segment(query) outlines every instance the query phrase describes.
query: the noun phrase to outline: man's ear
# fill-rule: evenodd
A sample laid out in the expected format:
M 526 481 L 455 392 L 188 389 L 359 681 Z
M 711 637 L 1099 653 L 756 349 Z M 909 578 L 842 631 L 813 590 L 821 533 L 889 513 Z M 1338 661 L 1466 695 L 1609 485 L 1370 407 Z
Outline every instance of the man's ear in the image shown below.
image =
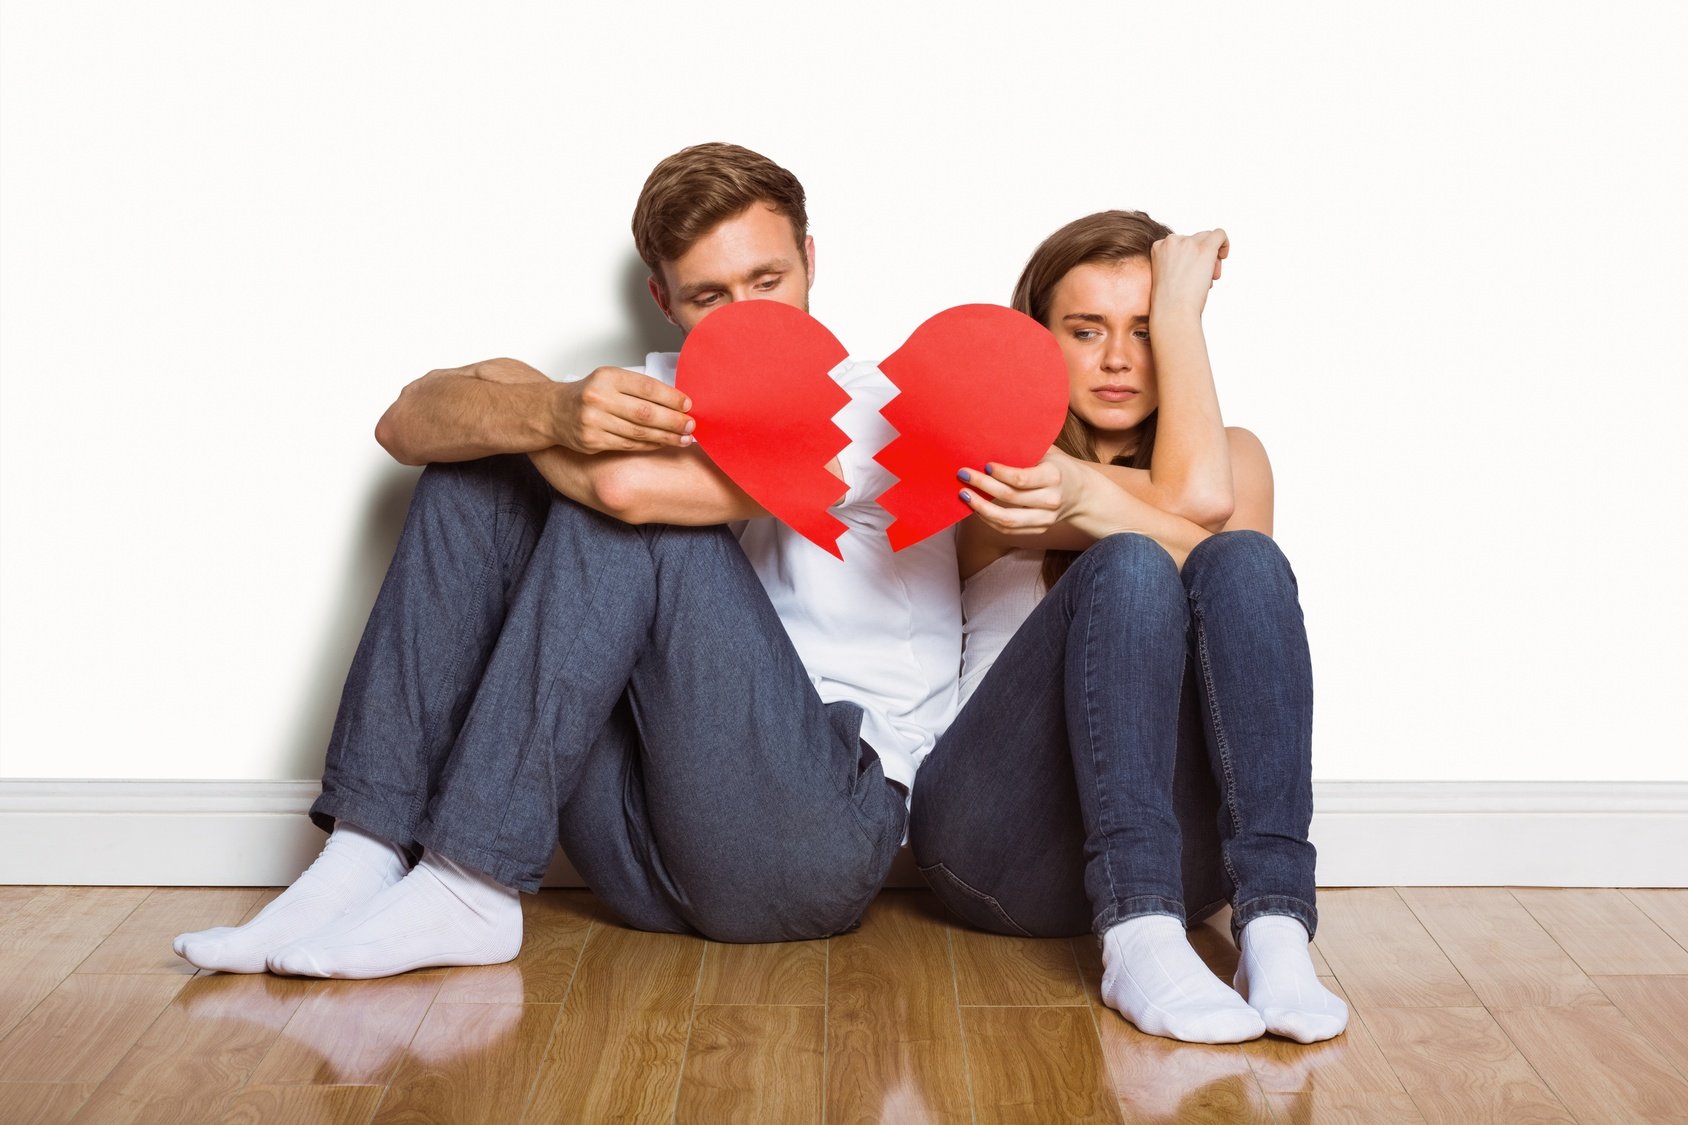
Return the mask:
M 815 247 L 813 235 L 806 235 L 804 245 L 808 285 L 811 289 L 814 283 L 816 266 L 815 259 Z
M 675 318 L 671 310 L 664 287 L 654 274 L 647 278 L 648 289 L 654 301 L 665 318 L 672 324 L 678 326 L 678 322 Z

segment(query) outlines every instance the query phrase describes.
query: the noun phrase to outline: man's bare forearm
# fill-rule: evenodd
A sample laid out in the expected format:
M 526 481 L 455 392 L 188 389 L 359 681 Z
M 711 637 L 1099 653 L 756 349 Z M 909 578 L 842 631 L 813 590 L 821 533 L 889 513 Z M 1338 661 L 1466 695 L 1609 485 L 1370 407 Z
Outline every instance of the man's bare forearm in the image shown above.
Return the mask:
M 557 413 L 557 398 L 562 386 L 542 377 L 537 381 L 497 382 L 452 370 L 431 372 L 406 386 L 377 424 L 375 438 L 396 460 L 412 466 L 438 461 L 462 461 L 506 453 L 530 453 L 558 445 L 559 439 L 548 426 Z

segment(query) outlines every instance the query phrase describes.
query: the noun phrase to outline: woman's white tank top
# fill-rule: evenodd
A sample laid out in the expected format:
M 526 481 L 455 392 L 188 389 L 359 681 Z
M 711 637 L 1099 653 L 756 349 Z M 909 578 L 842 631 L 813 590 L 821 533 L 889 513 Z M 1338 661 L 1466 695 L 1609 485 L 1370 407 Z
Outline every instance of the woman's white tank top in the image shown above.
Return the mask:
M 964 581 L 962 592 L 963 628 L 962 669 L 960 683 L 960 702 L 963 706 L 1015 632 L 1031 613 L 1044 594 L 1041 578 L 1045 552 L 1041 550 L 1015 549 L 995 560 Z

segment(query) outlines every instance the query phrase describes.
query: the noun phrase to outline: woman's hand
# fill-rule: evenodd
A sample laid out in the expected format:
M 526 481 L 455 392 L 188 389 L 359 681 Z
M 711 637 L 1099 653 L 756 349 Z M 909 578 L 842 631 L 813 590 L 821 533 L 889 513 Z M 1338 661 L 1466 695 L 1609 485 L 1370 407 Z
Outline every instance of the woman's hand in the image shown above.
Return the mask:
M 1007 536 L 1035 537 L 1068 520 L 1082 507 L 1089 487 L 1093 486 L 1094 475 L 1085 471 L 1079 461 L 1053 447 L 1036 465 L 1024 468 L 988 464 L 985 471 L 962 469 L 957 475 L 966 486 L 960 496 L 986 525 Z
M 1216 229 L 1189 235 L 1172 234 L 1152 244 L 1150 257 L 1152 281 L 1150 305 L 1151 316 L 1173 312 L 1193 313 L 1199 317 L 1205 306 L 1206 297 L 1213 283 L 1221 277 L 1222 261 L 1228 256 L 1229 242 L 1225 230 Z

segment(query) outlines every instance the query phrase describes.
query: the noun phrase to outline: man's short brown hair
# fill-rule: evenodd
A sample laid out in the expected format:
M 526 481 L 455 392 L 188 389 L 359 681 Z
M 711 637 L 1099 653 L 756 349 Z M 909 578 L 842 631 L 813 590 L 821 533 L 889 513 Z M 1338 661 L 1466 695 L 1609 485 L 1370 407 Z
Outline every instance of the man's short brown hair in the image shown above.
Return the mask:
M 636 205 L 632 225 L 637 252 L 659 282 L 663 280 L 661 262 L 676 260 L 719 223 L 762 201 L 790 221 L 798 249 L 803 251 L 807 229 L 804 188 L 791 172 L 758 153 L 737 145 L 713 142 L 688 147 L 662 160 L 647 178 Z

